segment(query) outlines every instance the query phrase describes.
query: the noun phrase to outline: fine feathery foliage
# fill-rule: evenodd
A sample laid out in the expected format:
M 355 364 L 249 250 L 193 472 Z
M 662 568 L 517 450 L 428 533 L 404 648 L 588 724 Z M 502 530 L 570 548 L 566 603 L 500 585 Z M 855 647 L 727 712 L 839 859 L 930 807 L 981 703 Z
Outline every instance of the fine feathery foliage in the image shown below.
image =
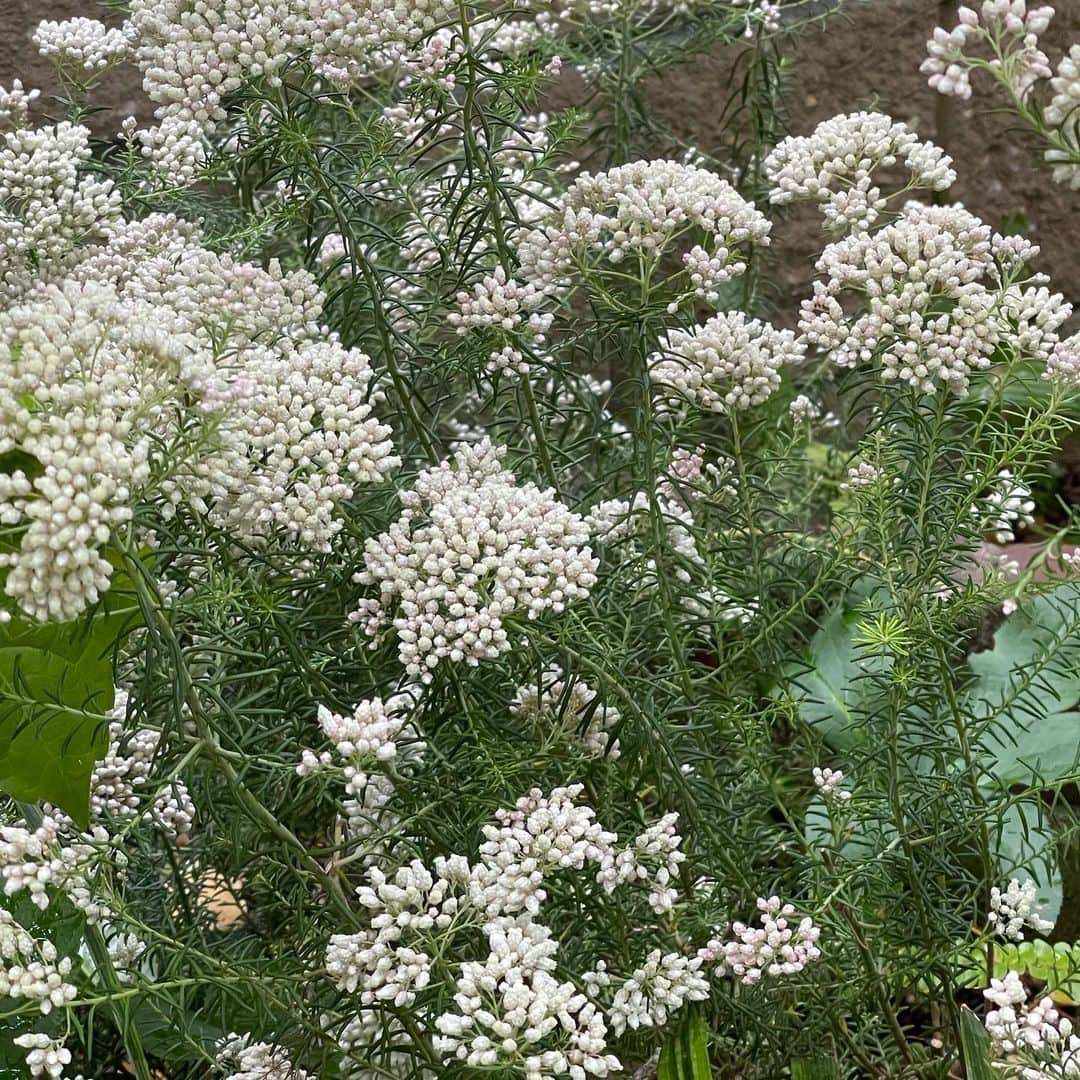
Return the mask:
M 1080 524 L 1057 488 L 1059 451 L 1080 422 L 1080 346 L 1070 305 L 1039 270 L 1039 247 L 950 201 L 964 163 L 883 112 L 852 110 L 803 133 L 785 131 L 786 65 L 802 30 L 838 5 L 764 0 L 132 0 L 35 30 L 34 45 L 54 62 L 65 96 L 49 102 L 17 81 L 0 93 L 0 1076 L 242 1080 L 629 1077 L 639 1080 L 1056 1077 L 1080 1076 L 1077 813 L 1080 772 Z M 1053 70 L 1037 44 L 1053 12 L 1018 0 L 989 0 L 932 36 L 925 71 L 940 92 L 966 96 L 984 75 L 1002 87 L 1062 183 L 1077 184 L 1078 44 Z M 726 127 L 709 152 L 684 144 L 650 108 L 649 85 L 678 63 L 723 48 L 731 76 L 710 104 Z M 812 285 L 793 304 L 780 288 L 774 225 L 793 213 L 815 214 L 823 233 Z M 96 84 L 117 63 L 138 67 L 154 120 L 114 116 L 96 105 Z

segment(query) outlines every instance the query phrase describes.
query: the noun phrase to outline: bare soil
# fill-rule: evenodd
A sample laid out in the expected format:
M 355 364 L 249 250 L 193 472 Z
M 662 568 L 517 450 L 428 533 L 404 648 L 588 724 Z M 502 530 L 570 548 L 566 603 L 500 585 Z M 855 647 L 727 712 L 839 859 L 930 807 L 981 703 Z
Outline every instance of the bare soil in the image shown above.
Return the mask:
M 1080 193 L 1052 184 L 1034 149 L 1006 115 L 994 111 L 995 96 L 988 88 L 968 104 L 945 100 L 930 90 L 918 70 L 930 32 L 942 19 L 950 20 L 948 0 L 846 0 L 841 12 L 798 35 L 798 52 L 789 70 L 788 130 L 803 133 L 834 113 L 868 107 L 882 109 L 943 145 L 956 159 L 959 177 L 952 194 L 996 228 L 1024 232 L 1043 247 L 1038 265 L 1068 298 L 1080 302 L 1080 221 Z M 713 153 L 722 149 L 730 137 L 720 109 L 739 49 L 717 49 L 651 82 L 647 90 L 651 103 L 679 140 Z M 5 0 L 0 6 L 0 84 L 16 77 L 51 94 L 58 91 L 47 62 L 38 56 L 28 37 L 39 19 L 101 14 L 93 0 Z M 813 260 L 822 243 L 817 218 L 809 211 L 798 213 L 777 227 L 775 239 L 783 295 L 776 298 L 779 321 L 790 322 L 811 278 Z M 125 115 L 149 116 L 136 71 L 122 68 L 111 74 L 94 98 Z M 1043 43 L 1053 62 L 1080 36 L 1080 0 L 1056 0 L 1057 15 Z M 116 116 L 100 115 L 100 134 L 111 135 L 117 127 Z

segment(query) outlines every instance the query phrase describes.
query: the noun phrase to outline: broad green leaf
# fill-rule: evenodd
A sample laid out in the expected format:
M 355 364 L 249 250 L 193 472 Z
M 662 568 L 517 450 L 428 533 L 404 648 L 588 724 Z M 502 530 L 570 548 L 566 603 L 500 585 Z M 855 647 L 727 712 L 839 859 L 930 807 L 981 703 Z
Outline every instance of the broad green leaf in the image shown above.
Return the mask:
M 1019 800 L 1009 805 L 991 835 L 994 862 L 999 881 L 1003 883 L 1014 877 L 1022 880 L 1033 879 L 1038 887 L 1037 899 L 1041 906 L 1040 915 L 1051 922 L 1056 921 L 1061 909 L 1063 889 L 1054 836 L 1040 802 L 1035 798 Z
M 708 1031 L 704 1020 L 699 1012 L 693 1011 L 678 1029 L 670 1033 L 661 1048 L 657 1074 L 658 1080 L 711 1080 L 712 1074 L 708 1056 Z
M 994 777 L 1001 786 L 1022 785 L 1032 787 L 1043 787 L 1080 772 L 1080 711 L 1055 712 L 1048 713 L 1022 730 L 1013 732 L 1016 742 L 1006 741 L 1000 732 L 990 733 L 980 743 L 991 759 L 991 769 Z
M 49 801 L 66 811 L 81 828 L 88 824 L 89 782 L 94 763 L 106 753 L 108 742 L 108 713 L 114 698 L 112 657 L 119 638 L 132 620 L 133 612 L 116 593 L 95 612 L 73 622 L 39 623 L 20 617 L 0 626 L 0 787 L 18 801 L 31 802 Z
M 967 1080 L 998 1080 L 998 1076 L 991 1063 L 991 1044 L 985 1028 L 973 1011 L 965 1006 L 961 1010 L 959 1029 L 962 1057 Z
M 975 677 L 963 699 L 966 710 L 975 718 L 994 720 L 978 744 L 986 757 L 988 774 L 998 786 L 1024 785 L 1038 788 L 1072 775 L 1080 763 L 1080 714 L 1075 711 L 1080 699 L 1080 584 L 1069 582 L 1039 596 L 1009 617 L 996 633 L 992 649 L 970 655 L 967 662 Z
M 860 815 L 849 823 L 838 852 L 844 858 L 855 861 L 871 858 L 893 841 L 896 835 L 895 825 L 888 819 L 884 806 L 880 817 L 872 813 L 865 801 L 860 807 Z M 814 795 L 807 807 L 804 822 L 804 833 L 808 844 L 820 848 L 834 848 L 834 837 L 828 806 L 822 795 Z
M 817 728 L 830 745 L 843 748 L 857 742 L 860 736 L 860 712 L 874 688 L 869 676 L 886 672 L 891 662 L 890 658 L 865 652 L 854 640 L 854 628 L 861 620 L 857 614 L 838 609 L 828 616 L 812 640 L 806 664 L 789 665 L 786 671 L 788 691 L 798 704 L 800 718 L 809 726 Z

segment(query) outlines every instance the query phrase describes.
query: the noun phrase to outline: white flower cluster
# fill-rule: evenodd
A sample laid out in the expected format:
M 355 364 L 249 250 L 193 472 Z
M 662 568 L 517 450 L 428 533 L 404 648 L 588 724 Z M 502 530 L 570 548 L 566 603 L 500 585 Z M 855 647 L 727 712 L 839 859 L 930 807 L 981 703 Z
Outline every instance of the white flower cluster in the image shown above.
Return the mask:
M 1036 81 L 1050 77 L 1049 60 L 1038 46 L 1038 38 L 1047 28 L 1055 10 L 1049 5 L 1028 6 L 1027 0 L 983 0 L 980 12 L 964 5 L 959 8 L 957 25 L 950 31 L 938 26 L 927 44 L 927 58 L 919 69 L 929 77 L 929 85 L 940 93 L 964 99 L 971 97 L 970 72 L 976 67 L 986 67 L 1019 98 L 1025 98 Z M 967 53 L 981 42 L 985 42 L 994 59 L 986 63 Z
M 343 810 L 353 839 L 371 839 L 387 831 L 397 823 L 397 817 L 388 808 L 396 787 L 395 779 L 420 758 L 426 747 L 411 719 L 419 699 L 419 692 L 412 687 L 384 699 L 374 698 L 359 703 L 350 716 L 336 714 L 320 705 L 318 712 L 319 724 L 343 764 L 345 791 Z M 334 760 L 328 751 L 317 755 L 305 749 L 297 773 L 302 776 L 329 768 Z
M 232 534 L 257 542 L 281 536 L 309 551 L 326 551 L 343 524 L 335 508 L 359 483 L 378 479 L 396 465 L 387 428 L 372 415 L 378 395 L 369 359 L 357 350 L 347 350 L 319 327 L 321 296 L 310 274 L 283 274 L 275 263 L 265 270 L 209 252 L 196 241 L 193 229 L 165 216 L 113 228 L 108 244 L 89 249 L 59 284 L 39 287 L 25 302 L 0 313 L 0 348 L 19 362 L 0 365 L 0 449 L 18 449 L 38 463 L 39 476 L 19 470 L 0 478 L 0 521 L 25 526 L 18 550 L 6 555 L 6 593 L 37 618 L 73 618 L 107 589 L 112 568 L 99 549 L 132 517 L 133 505 L 157 483 L 154 500 L 164 515 L 183 502 Z M 165 475 L 154 482 L 155 447 L 168 446 Z
M 1060 61 L 1055 76 L 1050 80 L 1051 96 L 1043 112 L 1043 120 L 1055 130 L 1065 147 L 1047 149 L 1046 158 L 1053 166 L 1053 178 L 1060 183 L 1067 184 L 1075 190 L 1080 189 L 1080 43 L 1072 45 L 1069 51 Z
M 355 576 L 358 583 L 379 588 L 379 598 L 362 599 L 350 619 L 361 623 L 375 645 L 387 624 L 397 633 L 399 659 L 409 675 L 428 682 L 440 661 L 475 663 L 504 653 L 512 646 L 505 620 L 513 615 L 534 619 L 546 611 L 561 612 L 568 603 L 587 596 L 594 583 L 597 563 L 588 545 L 589 535 L 583 519 L 559 502 L 552 491 L 518 481 L 502 464 L 503 451 L 486 440 L 477 445 L 460 448 L 451 460 L 422 471 L 411 490 L 402 494 L 403 513 L 387 532 L 365 542 L 365 570 Z
M 370 931 L 332 937 L 326 952 L 326 971 L 340 989 L 350 993 L 359 992 L 360 1003 L 367 1008 L 384 1002 L 398 1008 L 412 1006 L 417 993 L 428 985 L 431 975 L 431 958 L 423 949 L 414 947 L 450 930 L 461 905 L 460 894 L 469 881 L 469 865 L 461 856 L 436 859 L 432 872 L 419 859 L 399 868 L 391 879 L 376 866 L 367 871 L 370 884 L 356 889 L 360 902 L 371 914 Z
M 660 351 L 650 356 L 649 378 L 666 396 L 690 398 L 701 408 L 715 412 L 746 409 L 764 402 L 780 385 L 780 371 L 784 364 L 797 364 L 803 359 L 804 349 L 791 331 L 777 329 L 768 324 L 737 311 L 718 314 L 690 330 L 672 329 L 660 343 Z
M 660 949 L 654 949 L 646 959 L 616 991 L 608 1013 L 613 1032 L 618 1036 L 627 1029 L 636 1030 L 641 1027 L 661 1026 L 666 1023 L 670 1015 L 680 1009 L 688 1002 L 705 1000 L 709 993 L 709 982 L 700 972 L 705 960 L 701 956 L 687 957 L 677 953 L 662 954 Z
M 950 30 L 937 26 L 927 44 L 927 58 L 920 69 L 929 76 L 929 85 L 940 93 L 966 99 L 972 95 L 971 74 L 975 69 L 984 69 L 1015 98 L 1016 108 L 1025 110 L 1026 118 L 1050 146 L 1045 152 L 1054 180 L 1080 190 L 1080 44 L 1074 44 L 1060 60 L 1055 74 L 1038 41 L 1054 16 L 1054 7 L 1025 0 L 984 0 L 980 8 L 960 6 L 957 25 Z M 1049 93 L 1040 111 L 1033 89 L 1041 80 L 1049 80 Z
M 884 475 L 883 471 L 869 462 L 861 462 L 857 465 L 850 467 L 847 472 L 847 479 L 839 484 L 839 491 L 847 493 L 875 486 Z
M 57 279 L 78 257 L 80 244 L 104 237 L 120 216 L 120 198 L 111 181 L 82 175 L 80 171 L 90 157 L 89 128 L 64 122 L 55 126 L 37 129 L 19 128 L 0 137 L 0 305 L 10 304 L 27 293 L 39 282 Z M 29 101 L 28 95 L 22 102 L 16 97 L 16 109 Z
M 131 41 L 135 60 L 143 74 L 143 88 L 158 107 L 157 117 L 176 116 L 207 126 L 225 119 L 225 100 L 251 78 L 263 78 L 274 86 L 284 66 L 289 63 L 308 28 L 300 3 L 284 0 L 133 0 L 125 29 Z
M 771 223 L 724 180 L 703 168 L 670 160 L 638 161 L 598 174 L 584 173 L 520 235 L 517 245 L 521 279 L 547 295 L 555 295 L 576 284 L 579 276 L 611 268 L 624 275 L 621 265 L 627 257 L 656 272 L 662 260 L 670 257 L 678 241 L 691 244 L 682 255 L 684 273 L 654 284 L 665 286 L 665 297 L 675 309 L 684 299 L 696 297 L 715 304 L 719 285 L 744 272 L 748 245 L 768 243 Z
M 1047 366 L 1042 378 L 1058 383 L 1066 387 L 1080 386 L 1080 334 L 1076 334 L 1067 339 L 1058 342 L 1047 361 Z
M 310 1074 L 295 1066 L 286 1051 L 281 1048 L 265 1042 L 256 1041 L 249 1035 L 230 1034 L 219 1041 L 216 1050 L 217 1062 L 220 1069 L 228 1074 L 226 1080 L 309 1080 Z
M 1020 973 L 1011 970 L 1001 979 L 992 978 L 990 986 L 983 991 L 985 998 L 996 1007 L 986 1014 L 985 1025 L 993 1047 L 998 1068 L 1026 1080 L 1057 1080 L 1080 1075 L 1080 1038 L 1073 1034 L 1072 1022 L 1058 1011 L 1051 997 L 1047 996 L 1030 1003 Z
M 123 28 L 106 26 L 98 20 L 81 16 L 62 21 L 44 20 L 38 24 L 32 36 L 32 40 L 39 53 L 61 64 L 70 64 L 89 72 L 96 72 L 128 57 L 130 49 L 128 34 Z
M 435 31 L 458 22 L 458 5 L 452 0 L 308 0 L 307 8 L 311 21 L 307 30 L 313 65 L 328 77 L 341 80 L 353 80 L 403 62 L 414 68 L 440 75 L 443 69 L 432 62 L 435 58 L 423 54 L 440 40 Z
M 756 928 L 736 921 L 731 928 L 731 937 L 725 941 L 714 939 L 699 953 L 707 963 L 715 962 L 723 966 L 727 972 L 747 985 L 754 985 L 765 975 L 773 976 L 796 974 L 821 956 L 817 947 L 820 931 L 809 916 L 803 917 L 794 927 L 789 921 L 795 914 L 794 905 L 782 903 L 777 896 L 769 898 L 759 898 L 757 902 L 761 926 Z
M 1038 888 L 1034 880 L 1029 878 L 1023 881 L 1013 877 L 1004 891 L 996 885 L 991 890 L 990 909 L 987 922 L 994 932 L 1007 940 L 1014 941 L 1024 941 L 1024 926 L 1029 927 L 1039 933 L 1045 933 L 1053 929 L 1054 923 L 1040 917 L 1037 908 Z
M 774 204 L 786 204 L 802 198 L 818 200 L 828 226 L 841 229 L 864 229 L 873 224 L 888 207 L 888 198 L 882 194 L 874 175 L 880 170 L 886 171 L 901 161 L 908 174 L 903 191 L 918 188 L 941 191 L 950 187 L 957 177 L 949 157 L 934 144 L 922 141 L 905 125 L 881 113 L 863 112 L 837 115 L 819 124 L 811 135 L 786 137 L 764 160 L 764 170 L 772 186 L 770 201 Z
M 16 130 L 28 127 L 30 106 L 40 95 L 40 90 L 36 89 L 25 90 L 20 80 L 14 79 L 9 90 L 0 85 L 0 131 Z
M 12 1043 L 19 1048 L 27 1050 L 26 1063 L 33 1080 L 45 1077 L 55 1080 L 62 1076 L 64 1067 L 72 1061 L 71 1053 L 62 1042 L 45 1033 L 35 1033 L 29 1032 L 14 1037 Z
M 566 678 L 561 666 L 550 664 L 540 673 L 539 686 L 531 683 L 518 687 L 510 706 L 511 715 L 535 725 L 553 742 L 570 741 L 578 745 L 589 756 L 616 758 L 621 754 L 618 740 L 611 737 L 611 731 L 619 722 L 620 714 L 617 709 L 599 702 L 597 692 L 579 677 Z
M 469 329 L 490 328 L 508 332 L 514 331 L 526 321 L 541 341 L 551 321 L 551 316 L 538 314 L 534 311 L 544 301 L 544 292 L 533 283 L 522 284 L 510 277 L 502 266 L 498 266 L 492 272 L 474 285 L 472 292 L 461 292 L 456 295 L 461 314 L 451 313 L 449 321 L 459 334 L 466 334 Z
M 849 367 L 878 359 L 883 380 L 904 383 L 931 394 L 941 385 L 961 395 L 966 391 L 971 373 L 989 367 L 995 350 L 1004 348 L 1047 364 L 1058 342 L 1056 331 L 1072 312 L 1061 296 L 1033 284 L 1016 283 L 1025 263 L 1038 249 L 1020 237 L 1002 237 L 961 207 L 928 207 L 909 202 L 898 219 L 875 233 L 857 232 L 827 246 L 816 265 L 824 280 L 815 281 L 813 297 L 804 300 L 799 324 L 803 341 L 822 351 L 835 365 Z M 849 317 L 842 302 L 853 294 L 863 299 L 864 309 Z
M 142 789 L 152 785 L 155 759 L 161 742 L 161 732 L 143 727 L 126 734 L 124 721 L 128 698 L 126 692 L 118 689 L 110 715 L 110 742 L 105 756 L 94 764 L 90 782 L 90 820 L 102 823 L 128 821 L 141 815 L 144 821 L 155 824 L 172 838 L 189 833 L 196 813 L 187 785 L 180 779 L 171 780 L 157 792 L 149 806 L 143 807 Z M 49 807 L 51 815 L 70 830 L 73 826 L 65 815 Z
M 575 802 L 583 789 L 581 784 L 555 789 L 546 797 L 538 788 L 518 800 L 513 809 L 501 809 L 496 814 L 496 824 L 483 826 L 484 841 L 480 847 L 481 864 L 474 873 L 474 898 L 490 915 L 515 914 L 524 910 L 535 916 L 547 894 L 543 887 L 545 872 L 570 869 L 581 871 L 588 864 L 604 865 L 613 857 L 616 834 L 607 831 L 597 822 L 592 807 Z
M 378 1029 L 372 1009 L 414 1007 L 414 1015 L 423 1016 L 418 995 L 438 977 L 436 956 L 445 964 L 459 954 L 460 934 L 482 931 L 488 946 L 485 960 L 464 960 L 453 983 L 453 1006 L 434 1019 L 434 1045 L 441 1054 L 471 1067 L 515 1068 L 534 1078 L 567 1075 L 584 1080 L 620 1069 L 619 1060 L 607 1051 L 608 1031 L 662 1024 L 684 1004 L 707 996 L 702 958 L 656 951 L 615 990 L 607 1018 L 598 998 L 613 981 L 603 961 L 583 977 L 584 993 L 556 974 L 558 943 L 537 919 L 547 895 L 543 884 L 551 874 L 597 867 L 596 881 L 608 892 L 626 882 L 648 882 L 654 910 L 667 911 L 674 893 L 669 884 L 683 859 L 674 813 L 664 816 L 620 852 L 615 834 L 602 829 L 591 807 L 578 803 L 581 784 L 544 793 L 536 788 L 483 828 L 478 860 L 473 866 L 462 856 L 436 857 L 430 869 L 418 858 L 390 873 L 373 867 L 357 895 L 371 918 L 368 930 L 333 936 L 326 952 L 326 970 L 340 990 L 357 995 L 364 1010 L 351 1026 L 360 1040 Z
M 77 988 L 66 980 L 72 969 L 72 960 L 67 957 L 60 958 L 52 941 L 36 939 L 22 927 L 6 909 L 0 907 L 0 998 L 21 999 L 38 1002 L 41 1012 L 46 1015 L 55 1007 L 62 1007 L 77 996 Z
M 485 962 L 466 962 L 456 983 L 454 1001 L 456 1008 L 437 1017 L 435 1049 L 471 1068 L 498 1067 L 520 1069 L 526 1080 L 565 1075 L 574 1080 L 587 1080 L 621 1070 L 619 1059 L 606 1051 L 607 1029 L 601 1009 L 569 981 L 560 982 L 552 973 L 556 945 L 545 928 L 526 920 L 497 919 L 486 927 L 490 952 Z
M 822 413 L 820 405 L 808 396 L 800 393 L 789 405 L 789 413 L 796 422 L 810 422 L 821 417 Z
M 1030 497 L 1032 491 L 1006 468 L 999 472 L 988 488 L 971 507 L 971 514 L 982 531 L 989 532 L 996 544 L 1008 544 L 1015 540 L 1015 529 L 1028 527 L 1034 523 L 1033 512 L 1036 504 Z M 969 481 L 974 480 L 974 476 L 969 474 L 964 478 Z
M 844 781 L 844 773 L 840 770 L 836 770 L 826 767 L 813 767 L 812 775 L 815 786 L 825 800 L 837 799 L 844 801 L 850 800 L 852 792 L 844 789 L 840 786 Z
M 107 848 L 108 834 L 97 826 L 90 833 L 69 841 L 65 836 L 62 824 L 47 814 L 38 828 L 30 829 L 24 824 L 0 825 L 0 878 L 5 896 L 14 896 L 25 891 L 33 904 L 41 910 L 48 909 L 55 893 L 63 893 L 92 923 L 101 919 L 104 909 L 92 890 L 90 880 L 93 865 Z M 123 856 L 113 851 L 112 858 L 122 864 Z
M 611 850 L 603 858 L 597 880 L 609 892 L 627 882 L 647 883 L 649 887 L 648 902 L 655 913 L 662 914 L 671 911 L 678 895 L 675 885 L 681 864 L 685 862 L 686 856 L 681 850 L 682 837 L 677 832 L 678 813 L 670 812 L 646 828 L 631 844 L 620 851 Z

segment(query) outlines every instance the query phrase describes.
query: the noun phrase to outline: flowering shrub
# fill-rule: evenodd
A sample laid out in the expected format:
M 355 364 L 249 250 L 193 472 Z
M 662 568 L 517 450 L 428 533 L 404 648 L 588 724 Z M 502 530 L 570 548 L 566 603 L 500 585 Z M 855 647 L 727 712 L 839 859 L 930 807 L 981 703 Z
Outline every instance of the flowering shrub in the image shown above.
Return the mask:
M 903 1077 L 1080 1075 L 1068 1006 L 1079 963 L 1041 938 L 1069 932 L 1080 659 L 1079 561 L 1062 547 L 1075 523 L 1049 496 L 1053 454 L 1080 419 L 1080 347 L 1069 304 L 1037 269 L 1038 248 L 947 201 L 961 163 L 886 114 L 854 111 L 787 138 L 777 131 L 776 63 L 804 12 L 764 0 L 527 3 L 132 0 L 123 18 L 40 23 L 33 41 L 62 77 L 64 119 L 43 119 L 34 88 L 0 91 L 0 1053 L 5 1074 L 303 1080 L 307 1077 Z M 1042 111 L 1029 103 L 1049 69 L 1036 44 L 1050 11 L 990 0 L 935 37 L 926 70 L 942 92 L 967 93 L 969 70 L 985 65 L 1061 153 L 1071 140 L 1067 60 Z M 743 50 L 755 146 L 712 158 L 664 137 L 643 110 L 640 80 L 716 40 Z M 812 288 L 796 312 L 768 304 L 773 217 L 805 199 L 824 230 Z M 84 124 L 101 73 L 134 62 L 156 111 L 152 125 L 117 117 L 113 142 L 97 144 Z M 584 85 L 580 107 L 545 113 L 547 89 L 573 70 Z M 1023 569 L 1007 546 L 1019 536 L 1044 542 Z

